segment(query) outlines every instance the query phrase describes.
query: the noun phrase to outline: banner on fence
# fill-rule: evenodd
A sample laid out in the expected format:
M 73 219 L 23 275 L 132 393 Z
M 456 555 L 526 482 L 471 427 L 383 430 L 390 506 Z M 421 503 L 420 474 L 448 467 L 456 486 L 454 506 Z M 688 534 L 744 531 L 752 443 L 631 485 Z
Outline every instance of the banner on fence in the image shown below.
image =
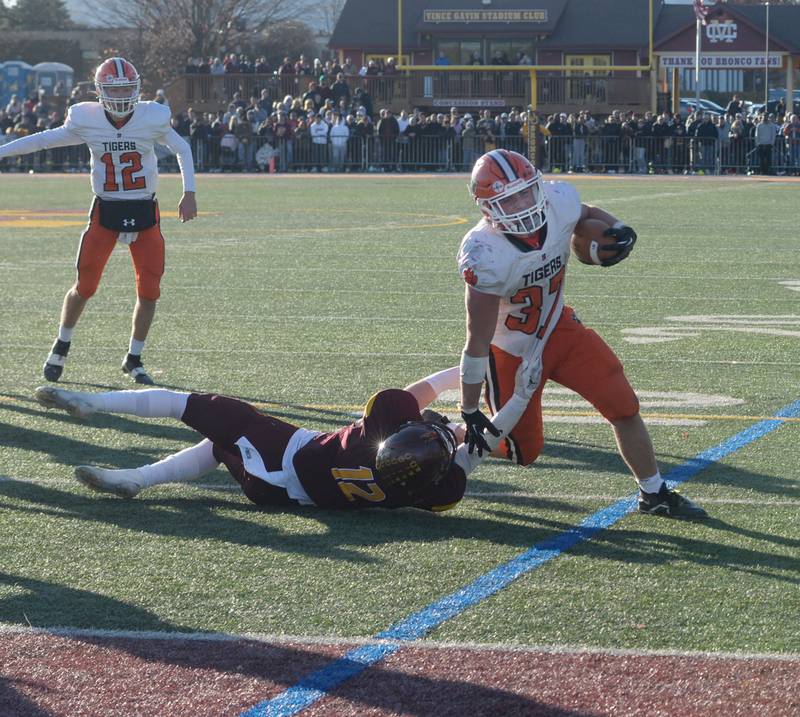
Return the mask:
M 763 69 L 765 65 L 765 57 L 763 53 L 707 53 L 701 57 L 701 67 L 705 69 Z M 665 68 L 695 68 L 695 57 L 694 53 L 676 53 L 660 55 L 660 65 Z M 780 68 L 783 63 L 783 55 L 779 53 L 769 53 L 769 67 Z

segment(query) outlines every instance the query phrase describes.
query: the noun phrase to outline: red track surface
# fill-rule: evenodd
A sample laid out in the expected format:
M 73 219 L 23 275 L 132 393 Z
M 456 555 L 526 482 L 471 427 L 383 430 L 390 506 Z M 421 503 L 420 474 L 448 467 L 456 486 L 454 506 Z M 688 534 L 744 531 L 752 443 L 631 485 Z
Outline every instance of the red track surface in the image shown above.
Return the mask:
M 302 715 L 377 717 L 389 715 L 451 717 L 491 715 L 503 716 L 632 715 L 786 717 L 800 714 L 800 659 L 734 658 L 691 656 L 618 655 L 594 652 L 547 652 L 410 646 L 402 649 L 305 710 Z M 163 715 L 168 717 L 237 715 L 248 708 L 283 691 L 308 672 L 321 668 L 350 649 L 348 645 L 297 644 L 280 642 L 143 639 L 97 636 L 57 636 L 31 632 L 0 632 L 0 716 L 5 717 Z

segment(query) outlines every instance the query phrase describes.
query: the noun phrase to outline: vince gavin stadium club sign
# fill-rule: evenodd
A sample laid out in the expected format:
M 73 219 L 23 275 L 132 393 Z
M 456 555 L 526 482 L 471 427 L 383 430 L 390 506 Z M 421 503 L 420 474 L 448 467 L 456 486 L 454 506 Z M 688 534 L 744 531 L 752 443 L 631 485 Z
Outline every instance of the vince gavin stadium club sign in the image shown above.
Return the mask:
M 424 23 L 510 23 L 514 22 L 527 23 L 546 23 L 548 19 L 548 11 L 544 9 L 534 9 L 532 10 L 425 10 L 423 17 Z

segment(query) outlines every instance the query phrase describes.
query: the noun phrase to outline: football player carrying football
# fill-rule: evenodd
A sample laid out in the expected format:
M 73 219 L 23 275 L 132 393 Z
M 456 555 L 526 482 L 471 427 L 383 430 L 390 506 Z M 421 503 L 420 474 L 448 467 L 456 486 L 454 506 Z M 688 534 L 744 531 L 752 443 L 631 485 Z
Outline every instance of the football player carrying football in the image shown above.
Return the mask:
M 197 217 L 192 149 L 171 127 L 169 107 L 155 102 L 140 102 L 141 79 L 133 64 L 116 56 L 105 61 L 95 71 L 95 85 L 99 101 L 79 103 L 71 107 L 63 126 L 21 138 L 0 147 L 0 159 L 41 150 L 86 143 L 91 153 L 91 184 L 95 196 L 90 209 L 88 225 L 81 238 L 76 262 L 77 279 L 64 298 L 58 335 L 44 366 L 44 377 L 49 381 L 58 381 L 62 374 L 75 326 L 87 302 L 95 293 L 105 266 L 116 243 L 128 244 L 135 270 L 137 299 L 133 314 L 129 352 L 122 363 L 122 370 L 138 384 L 154 384 L 142 364 L 141 355 L 154 315 L 164 268 L 164 239 L 161 233 L 159 209 L 156 199 L 158 172 L 154 145 L 161 142 L 177 155 L 183 182 L 183 195 L 178 208 L 179 218 L 185 222 Z
M 519 382 L 529 382 L 532 396 L 520 420 L 496 450 L 524 466 L 535 461 L 544 444 L 541 404 L 543 386 L 549 378 L 583 396 L 612 424 L 619 452 L 639 484 L 639 510 L 646 513 L 687 518 L 707 518 L 705 511 L 667 486 L 660 474 L 649 434 L 639 412 L 639 402 L 616 355 L 597 333 L 582 324 L 564 300 L 564 280 L 573 232 L 581 220 L 594 219 L 607 223 L 606 234 L 617 239 L 603 265 L 612 266 L 628 257 L 636 240 L 636 232 L 605 211 L 582 203 L 576 190 L 565 182 L 544 182 L 541 173 L 522 155 L 498 148 L 483 155 L 475 164 L 468 189 L 484 216 L 462 239 L 457 262 L 465 284 L 467 320 L 466 340 L 460 363 L 462 416 L 466 426 L 468 445 L 479 452 L 489 449 L 484 429 L 493 435 L 495 428 L 480 408 L 481 392 L 485 380 L 485 400 L 492 415 L 509 402 Z
M 368 402 L 359 421 L 328 433 L 304 429 L 261 413 L 245 402 L 223 396 L 150 389 L 96 393 L 74 392 L 51 386 L 39 387 L 34 394 L 41 405 L 62 409 L 83 419 L 97 412 L 125 413 L 143 417 L 179 419 L 206 437 L 201 443 L 152 464 L 133 469 L 112 470 L 93 466 L 80 466 L 75 470 L 76 479 L 93 489 L 131 499 L 143 489 L 158 484 L 193 480 L 224 464 L 251 502 L 262 505 L 314 505 L 326 509 L 391 508 L 411 506 L 432 511 L 447 511 L 462 499 L 467 475 L 481 462 L 481 455 L 458 443 L 464 428 L 450 424 L 440 415 L 430 411 L 419 412 L 439 391 L 451 381 L 448 370 L 419 381 L 404 390 L 390 389 L 378 392 Z M 498 435 L 502 437 L 521 415 L 506 409 L 494 418 Z M 515 405 L 525 405 L 529 395 Z

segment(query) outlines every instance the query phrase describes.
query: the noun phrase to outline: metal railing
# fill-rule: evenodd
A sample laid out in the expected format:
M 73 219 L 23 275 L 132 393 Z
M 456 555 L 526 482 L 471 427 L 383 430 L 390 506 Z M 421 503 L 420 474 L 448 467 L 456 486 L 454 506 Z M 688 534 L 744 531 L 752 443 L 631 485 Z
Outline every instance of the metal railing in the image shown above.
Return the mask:
M 315 144 L 308 136 L 271 143 L 260 136 L 244 143 L 228 136 L 203 140 L 190 138 L 196 171 L 201 172 L 395 172 L 436 171 L 463 172 L 470 171 L 476 159 L 487 150 L 502 147 L 529 155 L 526 138 L 519 136 L 489 138 L 477 135 L 457 138 L 445 138 L 424 136 L 387 139 L 375 136 L 350 138 L 343 142 Z M 536 160 L 544 172 L 569 172 L 651 174 L 800 174 L 800 142 L 787 142 L 781 137 L 773 145 L 760 148 L 748 137 L 728 141 L 688 137 L 614 137 L 591 135 L 585 138 L 553 136 L 544 139 Z M 89 152 L 85 145 L 53 149 L 0 161 L 0 172 L 88 172 Z M 176 159 L 166 148 L 157 147 L 161 172 L 178 171 Z
M 659 137 L 646 136 L 636 137 L 612 137 L 592 135 L 584 139 L 569 137 L 547 137 L 539 162 L 544 171 L 563 172 L 619 173 L 640 174 L 800 174 L 800 142 L 786 142 L 781 136 L 772 144 L 759 149 L 754 138 L 744 137 L 735 140 L 683 136 Z
M 398 111 L 418 106 L 433 107 L 454 100 L 463 108 L 527 106 L 532 98 L 529 73 L 493 70 L 488 66 L 469 71 L 412 71 L 390 76 L 345 76 L 352 97 L 358 88 L 367 93 L 377 110 L 382 106 Z M 650 86 L 648 80 L 632 77 L 562 76 L 540 75 L 537 86 L 538 109 L 545 112 L 582 109 L 595 113 L 609 112 L 611 108 L 643 110 L 650 109 Z M 237 91 L 245 100 L 266 90 L 270 101 L 281 100 L 286 96 L 300 97 L 307 91 L 309 82 L 320 78 L 306 75 L 262 75 L 245 73 L 218 75 L 183 75 L 166 89 L 174 110 L 183 111 L 189 107 L 206 112 L 227 108 Z

